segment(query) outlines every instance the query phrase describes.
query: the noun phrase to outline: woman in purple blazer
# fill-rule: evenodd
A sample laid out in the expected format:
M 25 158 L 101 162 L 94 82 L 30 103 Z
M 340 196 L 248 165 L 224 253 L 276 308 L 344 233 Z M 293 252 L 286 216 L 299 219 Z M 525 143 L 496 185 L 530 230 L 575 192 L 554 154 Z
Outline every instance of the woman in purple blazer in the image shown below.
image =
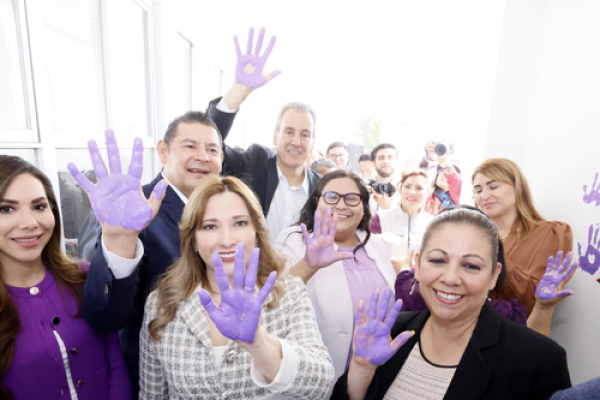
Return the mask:
M 130 384 L 117 335 L 98 335 L 87 325 L 81 314 L 80 301 L 88 265 L 68 259 L 61 247 L 61 225 L 58 205 L 50 181 L 40 170 L 18 157 L 0 155 L 0 399 L 34 399 L 43 398 L 117 400 L 130 399 Z

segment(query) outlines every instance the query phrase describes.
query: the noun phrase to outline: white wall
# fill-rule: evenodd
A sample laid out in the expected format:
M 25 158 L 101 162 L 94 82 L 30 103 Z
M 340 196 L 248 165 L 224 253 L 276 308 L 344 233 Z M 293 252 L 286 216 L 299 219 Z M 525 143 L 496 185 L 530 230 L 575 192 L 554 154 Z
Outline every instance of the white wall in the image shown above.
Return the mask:
M 600 223 L 600 207 L 583 203 L 583 185 L 591 186 L 595 173 L 600 171 L 600 159 L 597 152 L 600 147 L 600 39 L 600 3 L 592 0 L 529 1 L 507 0 L 497 73 L 484 157 L 505 157 L 516 161 L 523 169 L 530 183 L 536 203 L 546 219 L 566 221 L 573 228 L 574 248 L 577 256 L 577 242 L 587 247 L 589 225 Z M 593 277 L 579 269 L 568 287 L 575 291 L 574 295 L 556 306 L 551 337 L 567 349 L 572 381 L 576 384 L 600 375 L 600 321 L 599 317 L 600 287 Z

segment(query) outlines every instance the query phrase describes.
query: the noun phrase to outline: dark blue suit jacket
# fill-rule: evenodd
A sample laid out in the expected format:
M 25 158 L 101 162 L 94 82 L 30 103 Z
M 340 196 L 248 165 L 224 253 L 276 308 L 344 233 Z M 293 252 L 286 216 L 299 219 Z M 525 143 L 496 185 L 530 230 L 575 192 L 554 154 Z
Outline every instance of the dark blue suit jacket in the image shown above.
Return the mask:
M 100 248 L 95 252 L 84 288 L 82 307 L 84 318 L 93 329 L 99 333 L 107 333 L 120 331 L 120 339 L 131 381 L 133 399 L 137 399 L 139 394 L 139 334 L 143 320 L 144 308 L 147 297 L 154 288 L 157 279 L 180 255 L 179 223 L 185 204 L 169 185 L 165 192 L 165 197 L 156 216 L 148 226 L 140 233 L 139 237 L 144 247 L 144 254 L 141 261 L 131 275 L 122 279 L 116 279 L 107 265 Z M 214 111 L 208 110 L 208 114 L 225 136 L 231 127 L 236 113 L 214 115 Z M 154 187 L 163 177 L 159 173 L 154 180 L 143 188 L 144 195 L 149 198 Z M 96 244 L 100 245 L 100 235 Z
M 180 255 L 179 222 L 185 205 L 177 194 L 168 185 L 162 204 L 156 216 L 139 236 L 144 248 L 144 253 L 142 259 L 132 274 L 124 279 L 116 279 L 107 264 L 102 251 L 98 249 L 92 262 L 84 288 L 82 308 L 85 319 L 93 329 L 100 333 L 120 332 L 121 345 L 124 351 L 125 359 L 131 378 L 132 392 L 136 399 L 139 392 L 138 378 L 139 374 L 139 333 L 142 325 L 145 301 L 155 285 L 156 280 Z M 149 198 L 154 186 L 163 178 L 160 173 L 150 184 L 143 186 L 144 195 Z

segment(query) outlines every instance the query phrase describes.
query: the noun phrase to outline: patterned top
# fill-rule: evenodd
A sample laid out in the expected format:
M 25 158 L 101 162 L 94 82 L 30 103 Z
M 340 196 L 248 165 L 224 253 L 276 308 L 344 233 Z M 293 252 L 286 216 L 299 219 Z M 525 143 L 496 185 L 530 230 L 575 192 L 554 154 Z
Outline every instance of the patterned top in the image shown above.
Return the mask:
M 284 368 L 286 348 L 290 348 L 296 361 L 293 376 L 286 384 L 258 384 L 251 355 L 233 341 L 229 341 L 220 367 L 216 366 L 210 338 L 206 312 L 195 293 L 186 301 L 181 302 L 175 317 L 163 330 L 161 342 L 149 338 L 148 324 L 155 318 L 157 309 L 157 291 L 151 293 L 145 306 L 145 315 L 140 338 L 140 399 L 255 399 L 277 394 L 271 398 L 287 398 L 316 400 L 325 398 L 333 382 L 334 371 L 330 357 L 321 339 L 313 309 L 304 284 L 299 278 L 286 275 L 280 279 L 286 293 L 274 308 L 263 307 L 261 322 L 266 331 L 280 340 L 284 356 L 280 370 Z M 265 303 L 273 297 L 271 293 Z
M 441 366 L 430 363 L 424 356 L 420 349 L 419 341 L 417 341 L 402 368 L 386 393 L 384 400 L 394 400 L 398 399 L 409 400 L 417 400 L 421 399 L 432 400 L 442 400 L 444 397 L 456 370 L 455 366 L 451 367 Z

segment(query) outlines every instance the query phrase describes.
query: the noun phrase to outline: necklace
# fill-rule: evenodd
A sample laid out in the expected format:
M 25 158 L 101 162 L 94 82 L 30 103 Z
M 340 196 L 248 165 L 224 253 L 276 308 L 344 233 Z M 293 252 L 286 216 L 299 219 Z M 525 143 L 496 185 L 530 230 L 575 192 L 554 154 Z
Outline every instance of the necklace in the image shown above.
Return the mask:
M 510 231 L 509 233 L 504 236 L 505 237 L 500 237 L 499 239 L 500 241 L 504 241 L 510 234 Z

